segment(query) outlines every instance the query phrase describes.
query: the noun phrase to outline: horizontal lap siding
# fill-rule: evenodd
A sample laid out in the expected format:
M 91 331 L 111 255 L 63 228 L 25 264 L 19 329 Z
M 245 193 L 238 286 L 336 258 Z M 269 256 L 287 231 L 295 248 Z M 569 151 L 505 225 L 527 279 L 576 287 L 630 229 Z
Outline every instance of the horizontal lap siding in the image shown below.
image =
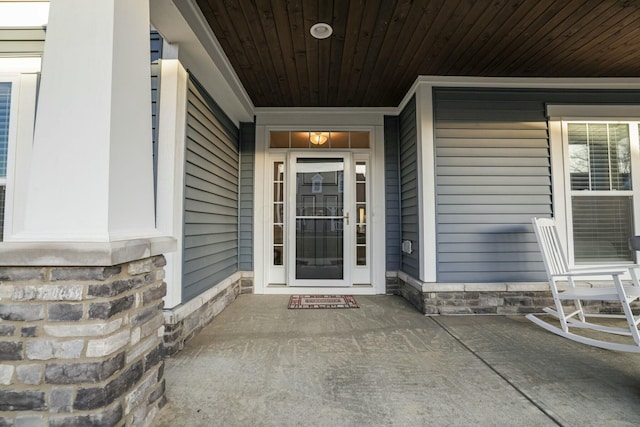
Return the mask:
M 545 280 L 535 239 L 529 226 L 531 217 L 551 215 L 551 185 L 548 134 L 543 102 L 535 99 L 520 99 L 516 94 L 509 99 L 492 98 L 479 100 L 473 90 L 462 94 L 456 91 L 435 90 L 436 124 L 436 162 L 438 282 L 492 282 Z
M 238 130 L 225 114 L 196 82 L 190 79 L 187 112 L 187 134 L 185 160 L 184 240 L 183 267 L 183 303 L 205 291 L 238 270 L 238 201 L 239 169 Z
M 386 269 L 389 271 L 395 271 L 401 269 L 401 226 L 400 203 L 399 156 L 399 127 L 398 129 L 399 118 L 395 116 L 385 116 L 384 120 L 385 168 L 385 194 L 386 216 Z
M 402 271 L 416 278 L 420 277 L 419 229 L 418 194 L 417 145 L 416 112 L 415 96 L 403 110 L 399 118 L 399 139 L 400 143 L 399 162 L 400 192 L 401 218 L 401 239 L 412 241 L 412 253 L 401 252 L 401 261 Z
M 545 104 L 637 104 L 640 95 L 638 91 L 467 89 L 440 88 L 434 90 L 436 139 L 438 278 L 439 282 L 490 282 L 547 280 L 530 223 L 532 216 L 550 216 L 552 211 L 551 176 L 548 132 Z
M 242 123 L 240 127 L 240 199 L 239 250 L 239 268 L 244 271 L 253 271 L 253 212 L 254 190 L 254 173 L 255 151 L 255 123 Z

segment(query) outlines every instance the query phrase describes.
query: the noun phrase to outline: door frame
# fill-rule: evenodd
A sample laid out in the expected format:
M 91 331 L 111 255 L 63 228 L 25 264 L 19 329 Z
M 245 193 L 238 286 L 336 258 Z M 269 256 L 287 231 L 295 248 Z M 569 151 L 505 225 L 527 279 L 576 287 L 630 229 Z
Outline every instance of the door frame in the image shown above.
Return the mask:
M 286 277 L 286 283 L 288 287 L 350 287 L 352 283 L 351 273 L 354 267 L 354 257 L 355 249 L 352 237 L 354 226 L 352 207 L 355 203 L 352 182 L 354 178 L 352 151 L 344 150 L 318 151 L 307 150 L 303 151 L 290 151 L 287 160 L 287 181 L 290 185 L 286 191 L 288 203 L 286 216 L 287 224 L 286 242 L 289 249 L 285 257 Z M 296 279 L 297 254 L 296 246 L 297 240 L 297 216 L 296 212 L 297 206 L 297 169 L 298 159 L 306 158 L 331 159 L 341 158 L 344 164 L 343 177 L 343 279 Z M 351 217 L 347 221 L 346 216 Z
M 256 141 L 254 181 L 253 242 L 253 270 L 246 272 L 247 277 L 253 277 L 255 294 L 279 294 L 286 295 L 306 293 L 312 294 L 324 292 L 336 294 L 369 295 L 386 294 L 388 277 L 395 277 L 395 271 L 388 272 L 386 260 L 386 227 L 385 136 L 383 116 L 380 112 L 325 111 L 321 114 L 313 112 L 296 111 L 285 110 L 258 114 L 256 121 Z M 363 150 L 351 150 L 355 159 L 367 161 L 369 174 L 369 201 L 368 224 L 371 249 L 367 268 L 358 268 L 356 276 L 352 276 L 354 286 L 342 288 L 287 287 L 286 282 L 286 270 L 284 266 L 273 265 L 273 242 L 273 162 L 282 162 L 287 166 L 290 149 L 270 147 L 270 133 L 274 131 L 306 131 L 310 128 L 340 131 L 371 131 L 371 148 Z

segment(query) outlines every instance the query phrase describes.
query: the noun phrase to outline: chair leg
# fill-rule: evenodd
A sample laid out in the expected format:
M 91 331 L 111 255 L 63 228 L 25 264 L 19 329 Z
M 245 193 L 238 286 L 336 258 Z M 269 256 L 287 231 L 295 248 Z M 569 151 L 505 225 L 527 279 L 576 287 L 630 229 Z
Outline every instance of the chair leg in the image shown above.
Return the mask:
M 558 297 L 557 284 L 553 278 L 551 285 L 553 298 L 556 306 L 557 315 L 560 322 L 561 327 L 564 332 L 568 332 L 568 325 L 566 316 L 564 308 L 562 304 L 562 300 Z
M 585 322 L 586 320 L 582 303 L 580 300 L 577 299 L 572 301 L 574 301 L 575 310 L 577 313 L 580 320 L 580 321 Z M 569 277 L 568 279 L 570 287 L 575 288 L 575 283 L 573 278 Z
M 617 289 L 620 300 L 625 316 L 629 326 L 630 332 L 633 338 L 636 345 L 640 346 L 640 332 L 637 327 L 636 318 L 634 315 L 630 306 L 630 302 L 637 299 L 634 297 L 628 298 L 619 275 L 613 275 L 614 283 Z

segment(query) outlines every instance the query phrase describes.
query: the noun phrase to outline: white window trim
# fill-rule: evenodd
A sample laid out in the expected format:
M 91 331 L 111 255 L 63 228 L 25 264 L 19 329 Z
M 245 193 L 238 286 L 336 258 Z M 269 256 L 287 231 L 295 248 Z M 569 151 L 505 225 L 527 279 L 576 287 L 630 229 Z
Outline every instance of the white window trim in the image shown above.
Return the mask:
M 553 203 L 554 216 L 561 239 L 567 254 L 570 265 L 574 267 L 572 221 L 571 217 L 572 212 L 569 200 L 571 195 L 569 171 L 567 166 L 568 162 L 568 144 L 566 140 L 567 122 L 637 123 L 640 127 L 640 105 L 547 105 L 547 115 L 549 119 L 549 130 Z M 634 226 L 635 231 L 640 230 L 640 145 L 638 139 L 638 126 L 630 126 L 630 138 L 632 157 L 637 161 L 632 163 L 632 182 L 636 183 L 633 188 Z
M 29 167 L 32 147 L 35 116 L 38 74 L 0 73 L 0 82 L 11 82 L 11 91 L 7 161 L 6 178 L 0 178 L 0 185 L 6 185 L 4 220 L 4 241 L 11 241 L 13 235 L 23 229 L 24 212 L 26 188 L 28 181 Z

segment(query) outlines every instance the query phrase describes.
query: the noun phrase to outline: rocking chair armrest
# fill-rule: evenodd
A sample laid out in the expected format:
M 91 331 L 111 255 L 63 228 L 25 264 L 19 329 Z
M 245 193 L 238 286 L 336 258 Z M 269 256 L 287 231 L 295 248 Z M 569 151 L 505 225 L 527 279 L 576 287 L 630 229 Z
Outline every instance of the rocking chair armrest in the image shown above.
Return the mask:
M 608 265 L 589 267 L 579 267 L 571 269 L 569 273 L 583 273 L 587 274 L 592 273 L 601 273 L 605 274 L 613 272 L 624 271 L 640 268 L 640 265 L 636 264 L 621 264 L 617 265 Z
M 552 275 L 552 277 L 570 277 L 603 276 L 619 276 L 625 274 L 627 271 L 627 269 L 613 269 L 611 270 L 602 270 L 580 271 L 570 271 L 565 273 Z

